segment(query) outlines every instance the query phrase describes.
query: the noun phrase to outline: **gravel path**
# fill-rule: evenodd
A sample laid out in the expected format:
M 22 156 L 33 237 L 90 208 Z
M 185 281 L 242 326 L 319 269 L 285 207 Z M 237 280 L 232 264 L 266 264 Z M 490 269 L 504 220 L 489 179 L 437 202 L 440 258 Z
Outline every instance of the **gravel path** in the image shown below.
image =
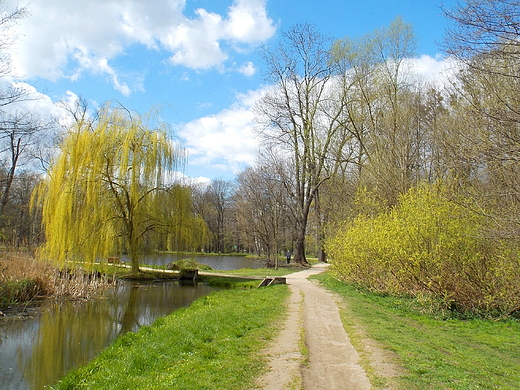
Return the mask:
M 307 279 L 311 275 L 323 272 L 326 264 L 319 264 L 307 270 L 288 275 L 287 280 L 292 293 L 290 298 L 288 316 L 279 335 L 265 352 L 270 360 L 270 370 L 258 380 L 258 388 L 271 390 L 284 389 L 332 390 L 336 389 L 347 390 L 371 389 L 369 381 L 363 369 L 358 363 L 358 354 L 351 344 L 342 324 L 337 306 L 331 294 L 317 284 Z M 308 350 L 307 357 L 301 354 L 303 344 Z

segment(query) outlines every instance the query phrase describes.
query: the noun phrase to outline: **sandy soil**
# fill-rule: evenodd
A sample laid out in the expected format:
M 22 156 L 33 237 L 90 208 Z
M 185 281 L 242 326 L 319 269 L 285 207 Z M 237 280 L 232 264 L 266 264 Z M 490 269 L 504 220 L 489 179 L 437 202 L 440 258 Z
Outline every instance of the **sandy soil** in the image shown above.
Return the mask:
M 270 370 L 257 381 L 259 389 L 279 390 L 286 389 L 331 390 L 335 389 L 350 390 L 370 389 L 371 385 L 365 372 L 359 363 L 359 354 L 353 347 L 340 319 L 337 298 L 316 283 L 308 280 L 308 276 L 325 271 L 326 264 L 319 264 L 307 270 L 292 274 L 287 276 L 287 281 L 292 293 L 290 298 L 288 315 L 280 333 L 265 352 L 268 357 Z M 380 357 L 385 355 L 375 345 L 371 345 L 369 359 L 381 360 Z M 388 371 L 387 376 L 393 376 L 395 372 L 390 372 L 394 367 L 382 365 L 372 361 L 374 368 Z

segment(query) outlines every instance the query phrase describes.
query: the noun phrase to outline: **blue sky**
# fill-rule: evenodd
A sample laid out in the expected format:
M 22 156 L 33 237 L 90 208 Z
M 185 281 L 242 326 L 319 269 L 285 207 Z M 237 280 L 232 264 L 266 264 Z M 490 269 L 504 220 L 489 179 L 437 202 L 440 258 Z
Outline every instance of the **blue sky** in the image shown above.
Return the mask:
M 190 154 L 185 174 L 191 177 L 232 179 L 238 171 L 253 163 L 257 145 L 253 135 L 252 107 L 264 88 L 263 65 L 257 54 L 258 45 L 274 44 L 284 31 L 296 23 L 314 23 L 320 32 L 333 38 L 357 37 L 388 25 L 398 16 L 414 26 L 417 38 L 417 54 L 424 72 L 434 72 L 443 66 L 442 53 L 437 44 L 442 41 L 446 22 L 439 6 L 454 7 L 455 0 L 326 0 L 319 1 L 263 0 L 38 0 L 29 1 L 4 0 L 5 7 L 27 6 L 29 15 L 15 26 L 16 42 L 13 48 L 13 66 L 19 79 L 44 98 L 34 104 L 34 109 L 57 112 L 52 103 L 62 100 L 73 100 L 81 95 L 93 109 L 106 101 L 117 100 L 130 109 L 146 114 L 153 106 L 161 105 L 163 117 L 183 141 Z

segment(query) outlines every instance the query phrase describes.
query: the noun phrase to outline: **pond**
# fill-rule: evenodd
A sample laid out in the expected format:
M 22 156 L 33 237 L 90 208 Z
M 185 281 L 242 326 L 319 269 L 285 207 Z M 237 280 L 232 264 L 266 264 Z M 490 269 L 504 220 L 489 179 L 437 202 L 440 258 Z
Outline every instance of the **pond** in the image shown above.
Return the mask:
M 27 309 L 26 315 L 33 318 L 21 321 L 0 321 L 0 387 L 4 390 L 32 389 L 39 390 L 58 381 L 68 370 L 79 367 L 93 358 L 118 336 L 126 332 L 138 330 L 142 326 L 151 324 L 158 318 L 169 314 L 176 309 L 187 306 L 194 300 L 211 292 L 213 288 L 200 284 L 194 286 L 181 285 L 177 282 L 139 283 L 124 282 L 111 289 L 100 299 L 79 302 L 63 301 L 49 301 L 36 309 Z M 264 263 L 239 256 L 178 256 L 169 254 L 163 255 L 146 256 L 142 264 L 167 264 L 178 259 L 193 258 L 200 263 L 206 264 L 217 270 L 228 270 L 246 268 L 261 268 Z
M 243 256 L 211 255 L 195 255 L 185 254 L 181 255 L 175 254 L 158 254 L 154 255 L 146 255 L 141 261 L 142 264 L 157 265 L 166 265 L 177 260 L 190 258 L 195 260 L 199 263 L 208 265 L 215 270 L 232 270 L 246 268 L 251 268 L 256 269 L 264 267 L 265 263 L 258 260 L 247 258 Z M 128 261 L 128 259 L 123 256 L 122 261 Z

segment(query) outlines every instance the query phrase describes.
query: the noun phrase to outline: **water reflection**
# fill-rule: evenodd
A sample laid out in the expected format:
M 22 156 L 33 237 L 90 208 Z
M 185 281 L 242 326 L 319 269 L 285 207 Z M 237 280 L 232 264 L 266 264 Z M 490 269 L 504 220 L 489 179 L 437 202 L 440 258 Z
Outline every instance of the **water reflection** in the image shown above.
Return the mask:
M 138 284 L 125 283 L 110 291 L 103 299 L 84 302 L 50 302 L 36 314 L 34 320 L 0 323 L 0 381 L 2 389 L 43 389 L 45 385 L 54 383 L 69 370 L 88 362 L 120 334 L 130 331 L 135 331 L 141 326 L 150 324 L 156 319 L 170 313 L 175 309 L 189 305 L 193 300 L 212 291 L 211 287 L 202 285 L 182 286 L 174 282 Z

